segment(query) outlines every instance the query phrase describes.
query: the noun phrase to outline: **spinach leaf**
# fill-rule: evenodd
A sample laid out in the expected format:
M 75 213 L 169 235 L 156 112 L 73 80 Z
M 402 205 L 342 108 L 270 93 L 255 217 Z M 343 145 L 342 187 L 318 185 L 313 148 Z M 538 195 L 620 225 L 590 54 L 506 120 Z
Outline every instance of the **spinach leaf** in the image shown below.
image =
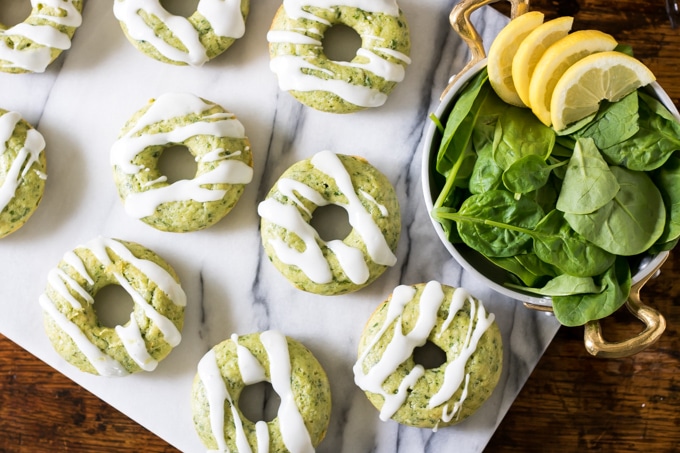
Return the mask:
M 639 121 L 638 109 L 639 109 L 637 92 L 634 91 L 617 102 L 612 102 L 604 101 L 594 119 L 588 126 L 576 132 L 574 137 L 592 138 L 596 147 L 600 149 L 610 147 L 618 144 L 632 137 L 639 130 L 638 119 Z
M 510 257 L 485 257 L 490 261 L 497 266 L 511 273 L 511 276 L 528 287 L 533 287 L 542 285 L 559 274 L 557 269 L 539 259 L 533 252 L 517 255 Z
M 440 174 L 447 176 L 458 160 L 459 156 L 468 146 L 472 131 L 479 108 L 485 96 L 492 90 L 488 82 L 488 72 L 484 69 L 472 79 L 462 91 L 449 114 L 437 156 L 436 169 Z
M 505 186 L 510 192 L 525 194 L 536 190 L 544 186 L 547 182 L 552 170 L 568 163 L 568 161 L 563 161 L 553 165 L 548 165 L 543 157 L 534 154 L 530 154 L 517 160 L 508 167 L 502 175 L 502 179 Z
M 673 156 L 659 169 L 651 173 L 651 177 L 660 191 L 667 211 L 667 217 L 664 231 L 657 243 L 664 243 L 675 240 L 680 237 L 680 157 Z
M 560 323 L 566 326 L 576 326 L 585 324 L 589 321 L 603 318 L 612 314 L 624 304 L 630 292 L 631 282 L 631 274 L 627 259 L 618 256 L 613 266 L 604 273 L 601 278 L 596 279 L 595 283 L 603 288 L 602 292 L 562 296 L 556 296 L 552 298 L 554 314 Z
M 569 161 L 560 193 L 556 206 L 561 212 L 576 214 L 586 214 L 591 213 L 600 208 L 612 200 L 619 190 L 619 185 L 616 178 L 603 158 L 591 138 L 577 139 L 572 157 Z
M 680 124 L 660 102 L 638 91 L 639 101 L 639 118 L 638 122 L 639 130 L 629 139 L 610 147 L 601 148 L 601 151 L 610 162 L 637 171 L 651 171 L 663 165 L 673 152 L 680 149 Z
M 461 238 L 468 246 L 489 257 L 504 257 L 516 255 L 531 250 L 531 236 L 527 234 L 538 222 L 543 216 L 543 211 L 536 203 L 524 196 L 517 200 L 508 191 L 495 190 L 481 194 L 473 194 L 463 202 L 458 212 L 444 211 L 436 208 L 432 214 L 437 218 L 443 218 L 455 221 Z
M 551 154 L 555 141 L 555 133 L 551 128 L 544 125 L 529 109 L 509 106 L 498 119 L 494 135 L 493 148 L 494 158 L 499 167 L 506 170 L 516 161 L 528 155 L 537 155 L 545 159 Z
M 469 189 L 471 193 L 478 194 L 490 191 L 498 188 L 502 181 L 502 169 L 498 167 L 493 158 L 491 142 L 477 149 L 477 158 L 469 182 Z
M 572 228 L 588 240 L 605 250 L 616 255 L 629 256 L 644 252 L 661 237 L 665 224 L 666 212 L 661 194 L 647 174 L 642 172 L 636 172 L 619 167 L 610 167 L 621 188 L 611 201 L 593 213 L 587 214 L 566 213 L 564 217 Z
M 518 285 L 508 284 L 507 286 L 540 295 L 553 297 L 558 296 L 566 296 L 578 294 L 585 294 L 590 293 L 597 294 L 602 292 L 603 287 L 595 283 L 593 277 L 577 277 L 566 274 L 562 274 L 550 280 L 542 288 L 526 287 Z
M 561 212 L 553 210 L 538 223 L 531 235 L 534 240 L 534 251 L 540 259 L 554 266 L 566 274 L 579 277 L 589 277 L 599 275 L 611 266 L 615 260 L 615 256 L 592 243 L 588 241 L 582 236 L 574 231 L 565 220 Z

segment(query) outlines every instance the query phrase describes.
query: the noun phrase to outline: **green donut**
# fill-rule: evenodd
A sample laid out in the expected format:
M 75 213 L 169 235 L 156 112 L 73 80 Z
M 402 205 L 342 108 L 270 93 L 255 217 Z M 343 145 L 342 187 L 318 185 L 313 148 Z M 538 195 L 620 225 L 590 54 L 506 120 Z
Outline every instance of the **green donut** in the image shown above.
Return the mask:
M 48 275 L 48 284 L 39 301 L 42 308 L 46 333 L 54 348 L 67 362 L 85 372 L 105 376 L 122 376 L 141 371 L 153 371 L 159 362 L 180 342 L 186 302 L 186 296 L 173 269 L 154 252 L 138 244 L 114 239 L 97 238 L 67 253 Z M 129 321 L 121 326 L 109 327 L 101 324 L 94 308 L 94 298 L 100 290 L 109 285 L 119 285 L 132 297 L 134 308 Z
M 31 0 L 32 10 L 29 16 L 23 22 L 8 28 L 0 23 L 0 71 L 11 73 L 43 73 L 49 64 L 53 61 L 65 50 L 71 48 L 71 40 L 76 30 L 82 24 L 82 0 Z
M 128 40 L 141 52 L 159 61 L 170 64 L 200 66 L 224 52 L 239 38 L 245 34 L 245 22 L 249 12 L 249 0 L 200 0 L 194 13 L 187 18 L 171 14 L 164 8 L 159 0 L 114 0 L 114 15 L 118 20 Z
M 355 382 L 366 394 L 371 403 L 378 409 L 382 420 L 392 419 L 402 424 L 422 428 L 434 428 L 456 424 L 470 416 L 490 397 L 501 376 L 503 355 L 501 335 L 493 314 L 487 314 L 482 304 L 465 291 L 432 281 L 426 284 L 402 285 L 396 288 L 391 296 L 376 309 L 367 322 L 359 342 L 358 359 L 354 367 Z M 432 369 L 416 363 L 413 356 L 415 348 L 424 346 L 428 341 L 438 347 L 446 354 L 446 361 Z
M 274 330 L 240 336 L 235 335 L 212 348 L 200 361 L 192 388 L 192 408 L 194 427 L 204 445 L 212 451 L 245 451 L 246 444 L 253 451 L 285 452 L 290 451 L 312 451 L 325 437 L 329 423 L 331 410 L 330 386 L 325 372 L 311 352 L 300 343 Z M 239 400 L 244 388 L 260 382 L 270 382 L 281 400 L 276 418 L 268 422 L 262 421 L 254 422 L 246 418 L 239 407 Z
M 201 230 L 214 224 L 225 216 L 236 204 L 253 175 L 251 147 L 242 125 L 236 116 L 214 103 L 186 93 L 167 93 L 154 100 L 133 115 L 123 128 L 118 139 L 111 148 L 111 158 L 116 186 L 128 214 L 161 231 L 186 232 Z M 197 161 L 197 174 L 192 180 L 182 180 L 169 184 L 158 168 L 158 162 L 163 150 L 174 145 L 185 145 Z
M 36 210 L 43 196 L 45 185 L 46 173 L 45 142 L 42 135 L 23 119 L 19 113 L 7 111 L 0 109 L 0 238 L 6 236 L 20 228 Z
M 311 158 L 298 162 L 285 171 L 258 208 L 261 219 L 261 237 L 265 252 L 279 272 L 300 290 L 322 295 L 335 295 L 356 291 L 371 283 L 397 261 L 394 254 L 401 231 L 399 203 L 394 189 L 387 178 L 363 158 L 322 151 Z M 352 231 L 342 240 L 323 241 L 310 222 L 316 208 L 330 204 L 342 207 L 347 212 Z
M 280 89 L 291 93 L 297 100 L 308 106 L 321 111 L 337 113 L 349 113 L 384 104 L 388 95 L 404 77 L 404 69 L 410 62 L 410 34 L 406 20 L 395 2 L 366 2 L 360 7 L 347 6 L 322 0 L 285 0 L 274 17 L 268 36 L 271 67 L 278 77 Z M 331 26 L 342 24 L 352 28 L 360 35 L 362 43 L 354 59 L 350 62 L 331 61 L 324 53 L 323 40 L 325 33 Z

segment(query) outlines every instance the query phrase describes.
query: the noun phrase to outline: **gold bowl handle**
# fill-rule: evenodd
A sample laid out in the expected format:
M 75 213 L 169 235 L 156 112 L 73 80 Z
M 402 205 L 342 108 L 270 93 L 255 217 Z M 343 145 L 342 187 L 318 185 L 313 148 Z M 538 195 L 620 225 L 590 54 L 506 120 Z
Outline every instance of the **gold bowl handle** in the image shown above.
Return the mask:
M 584 336 L 584 341 L 587 351 L 594 356 L 605 358 L 615 358 L 631 356 L 645 349 L 657 341 L 666 328 L 666 320 L 658 311 L 642 303 L 640 296 L 640 290 L 659 270 L 667 258 L 668 254 L 652 271 L 647 273 L 646 277 L 632 286 L 626 305 L 631 313 L 645 324 L 645 329 L 638 335 L 620 342 L 608 342 L 603 338 L 601 324 L 597 321 L 590 321 L 585 325 Z
M 500 0 L 462 0 L 453 9 L 449 16 L 449 20 L 453 28 L 468 46 L 471 54 L 471 58 L 463 69 L 450 80 L 440 99 L 444 97 L 458 79 L 471 68 L 486 57 L 482 39 L 476 30 L 470 19 L 471 14 L 481 7 L 490 4 L 495 3 Z M 529 10 L 529 0 L 508 0 L 511 4 L 511 19 L 525 13 Z

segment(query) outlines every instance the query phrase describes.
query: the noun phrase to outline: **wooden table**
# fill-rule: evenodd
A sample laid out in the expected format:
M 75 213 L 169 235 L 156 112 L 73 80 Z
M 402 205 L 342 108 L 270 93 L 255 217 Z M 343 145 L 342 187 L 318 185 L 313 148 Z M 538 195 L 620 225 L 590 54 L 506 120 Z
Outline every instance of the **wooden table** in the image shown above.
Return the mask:
M 680 451 L 680 304 L 674 303 L 680 296 L 680 252 L 676 251 L 662 268 L 661 276 L 646 285 L 642 297 L 666 316 L 668 328 L 657 344 L 631 358 L 606 360 L 590 357 L 583 347 L 582 328 L 561 328 L 490 442 L 487 452 L 569 452 L 585 450 L 603 452 L 665 452 Z M 175 452 L 175 449 L 0 335 L 0 452 L 38 453 L 47 451 L 102 452 Z M 676 105 L 680 105 L 680 29 L 672 29 L 662 0 L 533 0 L 532 9 L 545 12 L 548 19 L 562 14 L 575 16 L 575 29 L 595 28 L 612 34 L 618 41 L 631 44 L 637 57 L 649 66 Z M 608 339 L 617 340 L 639 329 L 639 324 L 621 312 L 603 324 Z M 496 7 L 505 11 L 505 4 Z

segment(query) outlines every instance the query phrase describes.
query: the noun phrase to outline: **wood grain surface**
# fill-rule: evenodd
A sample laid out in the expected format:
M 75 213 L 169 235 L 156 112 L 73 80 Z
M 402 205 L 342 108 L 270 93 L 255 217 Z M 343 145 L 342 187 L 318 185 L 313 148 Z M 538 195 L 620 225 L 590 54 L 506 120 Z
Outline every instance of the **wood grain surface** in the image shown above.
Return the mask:
M 487 447 L 487 452 L 573 452 L 577 451 L 610 452 L 680 452 L 680 304 L 675 303 L 680 296 L 680 252 L 676 251 L 665 264 L 659 277 L 647 284 L 642 293 L 642 299 L 666 315 L 668 327 L 661 339 L 650 348 L 630 358 L 618 359 L 594 359 L 583 348 L 583 328 L 562 328 L 539 363 Z M 177 452 L 174 448 L 0 335 L 0 453 L 69 452 Z M 676 105 L 680 105 L 680 29 L 672 29 L 662 0 L 534 0 L 531 9 L 543 11 L 548 18 L 564 15 L 575 15 L 575 29 L 597 28 L 611 34 L 620 42 L 631 44 L 637 57 L 649 66 Z M 621 312 L 604 323 L 605 336 L 612 340 L 620 339 L 640 330 L 640 324 Z M 505 12 L 506 5 L 498 3 L 497 8 Z

